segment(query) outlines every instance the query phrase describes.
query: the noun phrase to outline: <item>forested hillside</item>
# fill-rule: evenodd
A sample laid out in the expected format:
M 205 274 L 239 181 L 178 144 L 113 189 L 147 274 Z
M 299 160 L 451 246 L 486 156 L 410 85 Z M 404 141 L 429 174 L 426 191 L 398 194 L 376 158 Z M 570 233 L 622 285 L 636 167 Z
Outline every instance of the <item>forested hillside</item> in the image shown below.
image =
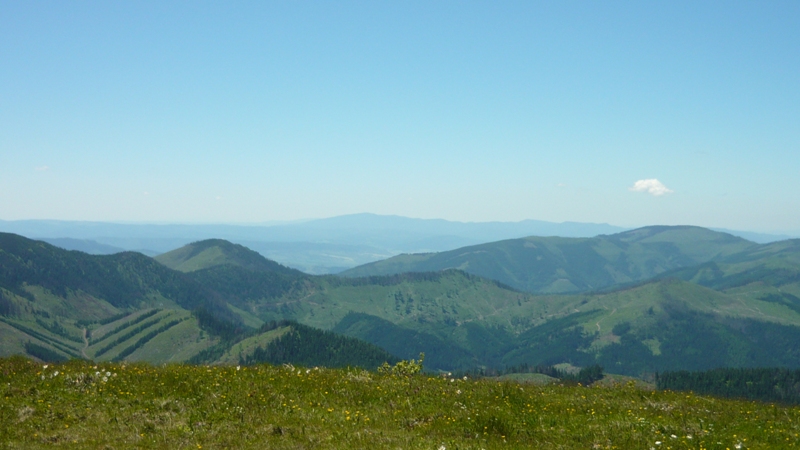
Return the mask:
M 696 227 L 647 227 L 611 235 L 590 238 L 532 237 L 482 244 L 439 253 L 401 255 L 345 271 L 341 275 L 351 277 L 457 269 L 483 277 L 496 280 L 517 289 L 534 293 L 571 293 L 595 290 L 621 283 L 641 281 L 668 271 L 719 259 L 758 246 L 752 242 L 727 234 Z
M 366 349 L 349 350 L 355 341 L 342 341 L 341 335 L 361 339 L 403 359 L 413 358 L 424 351 L 429 370 L 469 370 L 567 363 L 581 368 L 600 364 L 610 373 L 644 376 L 666 370 L 704 370 L 724 366 L 755 367 L 800 367 L 795 343 L 800 341 L 800 285 L 793 241 L 754 247 L 749 243 L 723 234 L 683 227 L 643 229 L 614 236 L 616 259 L 637 258 L 673 253 L 672 262 L 712 257 L 716 261 L 679 269 L 642 282 L 617 284 L 597 292 L 566 295 L 536 295 L 513 289 L 502 283 L 454 269 L 356 278 L 306 275 L 270 262 L 245 248 L 222 241 L 203 241 L 172 252 L 171 264 L 179 264 L 186 272 L 174 270 L 135 252 L 99 257 L 63 250 L 13 235 L 2 235 L 0 293 L 0 334 L 3 354 L 25 353 L 44 359 L 84 358 L 152 362 L 185 361 L 230 364 L 307 358 L 311 354 L 319 364 L 345 364 L 342 354 L 353 353 L 383 355 L 357 362 L 369 366 L 387 355 Z M 293 320 L 296 324 L 267 329 L 264 324 Z M 739 246 L 746 251 L 732 253 Z

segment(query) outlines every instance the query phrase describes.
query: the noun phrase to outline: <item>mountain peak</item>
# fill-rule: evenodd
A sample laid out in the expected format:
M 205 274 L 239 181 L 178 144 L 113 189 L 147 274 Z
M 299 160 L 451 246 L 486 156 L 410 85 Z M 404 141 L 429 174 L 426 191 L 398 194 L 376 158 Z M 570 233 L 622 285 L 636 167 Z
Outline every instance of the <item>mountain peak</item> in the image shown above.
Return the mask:
M 303 273 L 284 266 L 274 261 L 267 259 L 260 254 L 244 246 L 221 239 L 208 239 L 191 243 L 179 248 L 155 257 L 158 262 L 170 268 L 184 272 L 191 272 L 221 265 L 236 265 L 252 271 L 265 272 L 275 272 L 290 275 L 299 275 Z

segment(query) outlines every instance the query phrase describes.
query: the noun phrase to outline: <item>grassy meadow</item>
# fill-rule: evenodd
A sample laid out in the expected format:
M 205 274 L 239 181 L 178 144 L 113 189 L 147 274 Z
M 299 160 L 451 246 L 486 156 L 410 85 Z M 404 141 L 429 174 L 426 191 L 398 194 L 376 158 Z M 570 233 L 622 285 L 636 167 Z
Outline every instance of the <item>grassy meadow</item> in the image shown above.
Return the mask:
M 795 448 L 800 446 L 800 408 L 751 402 L 717 399 L 685 393 L 643 390 L 632 383 L 592 387 L 532 384 L 484 379 L 478 380 L 428 375 L 403 376 L 352 369 L 329 369 L 263 365 L 246 367 L 97 363 L 82 361 L 46 365 L 18 357 L 0 360 L 0 447 L 14 449 L 48 448 L 105 449 L 136 448 L 293 448 L 452 449 L 560 448 L 567 449 L 687 449 Z

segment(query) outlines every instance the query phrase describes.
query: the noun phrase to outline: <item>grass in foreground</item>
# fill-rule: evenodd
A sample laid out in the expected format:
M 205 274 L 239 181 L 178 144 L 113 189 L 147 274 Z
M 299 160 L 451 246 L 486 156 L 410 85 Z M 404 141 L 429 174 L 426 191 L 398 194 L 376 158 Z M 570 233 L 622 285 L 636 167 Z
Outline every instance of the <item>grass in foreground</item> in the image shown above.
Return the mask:
M 400 376 L 353 370 L 310 369 L 287 366 L 215 367 L 180 365 L 161 367 L 104 363 L 74 362 L 47 366 L 20 358 L 0 359 L 0 446 L 7 448 L 49 448 L 54 447 L 100 449 L 143 448 L 361 448 L 444 449 L 553 448 L 686 449 L 791 448 L 800 446 L 800 408 L 702 397 L 684 393 L 644 391 L 633 386 L 591 387 L 520 384 L 512 382 L 454 379 L 422 375 Z

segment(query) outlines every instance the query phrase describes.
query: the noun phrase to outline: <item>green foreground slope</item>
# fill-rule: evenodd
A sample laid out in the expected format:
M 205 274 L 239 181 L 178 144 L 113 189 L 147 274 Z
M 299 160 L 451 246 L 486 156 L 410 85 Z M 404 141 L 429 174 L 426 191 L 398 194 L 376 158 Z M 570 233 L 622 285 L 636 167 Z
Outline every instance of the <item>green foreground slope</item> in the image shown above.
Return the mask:
M 80 449 L 115 448 L 256 448 L 287 449 L 306 448 L 335 449 L 349 448 L 466 449 L 594 448 L 753 449 L 797 448 L 800 442 L 800 408 L 702 397 L 687 393 L 644 391 L 630 385 L 611 387 L 571 387 L 423 376 L 393 376 L 358 370 L 309 369 L 291 366 L 219 367 L 172 365 L 157 368 L 149 365 L 76 362 L 46 367 L 23 359 L 0 359 L 0 447 L 35 449 L 59 446 Z

